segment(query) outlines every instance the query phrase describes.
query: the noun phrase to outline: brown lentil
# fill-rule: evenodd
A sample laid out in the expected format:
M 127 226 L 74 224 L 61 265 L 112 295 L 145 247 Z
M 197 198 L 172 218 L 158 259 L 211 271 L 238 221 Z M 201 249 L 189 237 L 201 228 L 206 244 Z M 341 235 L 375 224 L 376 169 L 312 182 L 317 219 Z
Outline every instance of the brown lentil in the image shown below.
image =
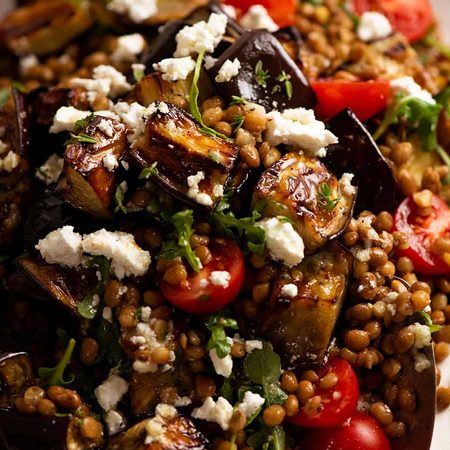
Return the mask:
M 219 107 L 213 107 L 205 110 L 202 114 L 202 118 L 205 125 L 210 127 L 217 123 L 217 122 L 222 121 L 225 115 L 224 111 Z
M 82 403 L 80 398 L 77 392 L 74 391 L 69 389 L 65 389 L 62 393 L 57 396 L 56 401 L 60 406 L 68 410 L 74 410 L 81 406 Z
M 447 408 L 450 404 L 450 388 L 440 386 L 442 387 L 438 387 L 437 392 L 437 404 L 439 408 Z
M 179 263 L 180 264 L 176 264 L 171 267 L 164 273 L 163 280 L 173 285 L 178 285 L 180 284 L 187 279 L 187 273 L 186 269 L 184 265 Z
M 153 308 L 160 306 L 164 303 L 164 298 L 161 292 L 156 290 L 148 290 L 143 293 L 143 302 L 147 305 Z
M 230 355 L 234 358 L 240 358 L 244 357 L 246 353 L 245 348 L 245 344 L 242 342 L 238 341 L 234 341 L 231 347 L 230 351 Z
M 240 148 L 240 156 L 244 163 L 250 168 L 255 168 L 259 167 L 261 161 L 260 160 L 260 156 L 255 146 L 251 144 L 246 144 Z
M 297 414 L 299 410 L 299 402 L 296 396 L 294 395 L 289 395 L 285 401 L 283 405 L 284 408 L 286 413 L 286 416 L 291 417 Z
M 122 284 L 117 280 L 110 280 L 106 285 L 104 294 L 104 298 L 106 306 L 113 308 L 117 307 L 120 303 L 122 298 L 121 287 L 122 289 Z
M 167 364 L 170 360 L 170 352 L 168 348 L 163 346 L 153 349 L 153 350 L 151 354 L 151 357 L 154 363 L 160 365 Z
M 346 346 L 351 350 L 356 351 L 360 351 L 367 347 L 370 343 L 370 339 L 368 333 L 362 330 L 358 330 L 350 330 L 346 333 L 344 338 Z
M 122 308 L 121 308 L 118 315 L 118 320 L 121 327 L 125 329 L 129 329 L 134 327 L 137 323 L 136 311 L 137 311 L 136 307 L 132 306 L 127 306 Z
M 25 414 L 33 414 L 37 411 L 37 407 L 33 405 L 29 404 L 24 401 L 23 397 L 19 397 L 15 399 L 15 406 L 18 412 Z
M 81 341 L 80 356 L 81 362 L 86 365 L 92 364 L 96 359 L 98 354 L 99 346 L 96 340 L 91 338 L 86 338 Z
M 449 344 L 448 344 L 444 342 L 439 342 L 435 344 L 434 348 L 434 352 L 437 363 L 441 362 L 449 356 L 450 352 Z
M 195 391 L 197 396 L 201 399 L 211 396 L 215 395 L 216 387 L 213 379 L 209 377 L 202 375 L 196 375 L 194 380 L 195 386 Z
M 84 438 L 89 439 L 96 441 L 100 441 L 102 434 L 102 426 L 93 416 L 83 418 L 80 427 L 80 432 Z
M 227 122 L 222 120 L 214 124 L 214 129 L 218 132 L 228 137 L 232 135 L 233 130 L 232 126 Z
M 37 409 L 39 413 L 43 416 L 54 416 L 56 412 L 57 411 L 56 406 L 53 401 L 50 400 L 45 398 L 42 398 L 37 404 Z
M 289 393 L 294 393 L 297 391 L 298 387 L 298 383 L 296 375 L 291 371 L 286 371 L 282 374 L 281 379 L 281 386 L 283 390 Z
M 394 438 L 398 438 L 404 436 L 406 432 L 406 427 L 404 423 L 398 421 L 394 421 L 385 426 L 385 431 L 388 436 L 389 437 Z
M 272 405 L 264 409 L 263 415 L 263 419 L 264 423 L 268 426 L 273 427 L 280 425 L 283 421 L 285 417 L 286 413 L 284 409 L 281 405 Z
M 212 261 L 212 255 L 208 247 L 204 245 L 198 245 L 194 250 L 194 251 L 196 255 L 200 260 L 203 266 L 207 264 Z
M 306 380 L 303 380 L 298 383 L 298 387 L 296 393 L 296 395 L 300 402 L 304 404 L 314 395 L 315 391 L 314 385 L 310 381 Z
M 266 128 L 267 120 L 266 115 L 262 114 L 257 110 L 249 111 L 245 116 L 244 123 L 243 125 L 245 129 L 255 134 L 259 134 Z
M 317 414 L 319 413 L 322 406 L 321 403 L 321 397 L 317 395 L 312 397 L 306 402 L 306 403 L 303 408 L 304 413 L 308 416 L 312 416 Z
M 325 390 L 334 388 L 337 384 L 339 380 L 339 379 L 336 373 L 332 372 L 330 372 L 321 379 L 319 384 L 320 388 Z
M 56 401 L 57 397 L 65 391 L 65 390 L 63 387 L 59 386 L 52 386 L 47 389 L 47 395 L 51 401 Z
M 32 406 L 37 406 L 38 402 L 45 397 L 45 392 L 41 387 L 35 386 L 31 386 L 25 390 L 23 397 L 25 403 Z
M 238 409 L 234 411 L 229 423 L 229 431 L 234 435 L 238 433 L 243 430 L 246 424 L 247 419 L 244 413 Z
M 393 415 L 391 410 L 387 404 L 380 402 L 376 402 L 371 405 L 370 410 L 371 415 L 382 425 L 387 425 L 393 421 Z

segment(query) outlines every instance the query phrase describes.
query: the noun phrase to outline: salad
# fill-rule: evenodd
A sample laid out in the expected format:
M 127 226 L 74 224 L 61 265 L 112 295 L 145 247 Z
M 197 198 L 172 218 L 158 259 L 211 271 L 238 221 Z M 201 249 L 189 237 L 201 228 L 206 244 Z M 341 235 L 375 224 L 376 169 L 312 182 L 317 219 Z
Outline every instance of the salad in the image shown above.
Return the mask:
M 440 41 L 437 23 L 428 0 L 277 0 L 190 0 L 46 0 L 22 3 L 0 22 L 0 437 L 8 449 L 202 450 L 429 450 L 436 411 L 450 406 L 450 386 L 440 385 L 439 363 L 450 354 L 450 49 Z

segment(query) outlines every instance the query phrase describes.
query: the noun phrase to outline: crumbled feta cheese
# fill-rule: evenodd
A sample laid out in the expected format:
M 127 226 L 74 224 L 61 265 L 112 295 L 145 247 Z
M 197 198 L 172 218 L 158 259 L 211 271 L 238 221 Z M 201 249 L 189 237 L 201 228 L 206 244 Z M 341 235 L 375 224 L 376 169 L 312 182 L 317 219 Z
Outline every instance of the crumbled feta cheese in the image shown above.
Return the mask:
M 279 29 L 278 25 L 275 23 L 264 6 L 258 4 L 250 7 L 246 14 L 241 18 L 240 23 L 241 26 L 247 29 L 266 29 L 271 32 L 275 32 Z
M 240 61 L 236 57 L 233 61 L 227 59 L 219 70 L 218 74 L 215 78 L 215 81 L 219 83 L 225 82 L 229 82 L 233 77 L 237 76 L 241 67 Z
M 123 74 L 113 67 L 108 65 L 98 65 L 93 70 L 93 79 L 98 81 L 101 80 L 108 81 L 110 85 L 109 94 L 110 96 L 115 97 L 123 95 L 131 90 L 131 85 L 127 82 L 126 78 Z
M 35 176 L 46 184 L 49 185 L 57 181 L 63 169 L 64 163 L 64 159 L 60 157 L 55 153 L 47 159 L 45 163 L 36 170 Z
M 146 323 L 149 322 L 151 313 L 151 309 L 149 306 L 145 306 L 140 308 L 141 314 L 141 321 Z
M 367 11 L 369 12 L 364 12 L 360 18 L 357 30 L 357 34 L 360 40 L 367 42 L 375 40 L 382 39 L 388 36 L 392 33 L 392 27 L 388 19 L 384 15 L 377 12 L 371 11 Z
M 335 135 L 325 128 L 325 124 L 315 118 L 314 111 L 302 108 L 288 109 L 281 113 L 277 111 L 273 111 L 267 114 L 268 121 L 266 135 L 266 139 L 271 145 L 276 146 L 280 144 L 284 144 L 307 151 L 310 155 L 315 156 L 324 148 L 330 144 L 338 143 L 338 139 Z
M 0 155 L 1 155 L 6 152 L 6 151 L 8 148 L 8 144 L 4 142 L 4 141 L 0 139 Z
M 229 282 L 231 278 L 231 274 L 227 271 L 212 271 L 209 277 L 209 280 L 213 285 L 223 287 L 221 288 L 226 288 L 229 286 Z
M 50 264 L 57 264 L 68 267 L 76 267 L 80 265 L 82 261 L 82 250 L 81 248 L 82 236 L 74 231 L 74 226 L 65 226 L 51 232 L 44 238 L 38 241 L 38 244 L 34 247 L 38 250 L 45 261 Z
M 141 23 L 146 20 L 155 15 L 158 11 L 157 4 L 157 0 L 113 0 L 107 3 L 107 9 L 116 13 L 126 15 L 135 23 Z
M 264 398 L 258 394 L 250 391 L 246 391 L 244 395 L 243 399 L 239 404 L 237 408 L 248 418 L 252 416 L 262 407 L 265 402 Z
M 210 69 L 215 65 L 218 60 L 218 58 L 215 58 L 209 55 L 206 55 L 204 59 L 204 65 L 205 69 L 209 70 Z
M 216 348 L 214 348 L 209 350 L 209 355 L 212 362 L 215 370 L 217 374 L 226 378 L 230 377 L 232 372 L 233 364 L 232 358 L 230 354 L 226 355 L 225 357 L 221 358 L 217 355 Z M 227 338 L 227 340 L 230 344 L 233 342 L 231 338 Z
M 122 159 L 121 164 L 124 169 L 124 170 L 128 171 L 129 169 L 129 163 L 127 161 L 123 160 Z
M 194 200 L 201 205 L 210 206 L 214 203 L 212 199 L 207 193 L 200 192 L 199 184 L 205 177 L 205 172 L 200 171 L 195 174 L 187 177 L 187 183 L 189 188 L 186 195 L 190 198 Z
M 359 249 L 355 251 L 355 256 L 357 260 L 363 262 L 367 262 L 370 260 L 371 254 L 371 250 L 369 249 Z
M 75 77 L 70 79 L 69 82 L 70 87 L 79 87 L 84 88 L 87 92 L 87 96 L 90 103 L 92 104 L 98 96 L 106 97 L 110 94 L 110 90 L 111 86 L 110 80 L 106 79 L 97 79 L 97 80 L 90 78 L 79 78 Z
M 341 189 L 344 195 L 349 196 L 353 196 L 356 192 L 356 188 L 351 183 L 352 179 L 354 178 L 354 174 L 350 173 L 344 173 L 339 181 Z
M 192 400 L 189 397 L 185 396 L 181 397 L 177 395 L 175 399 L 174 405 L 177 407 L 183 407 L 192 404 Z
M 122 398 L 128 391 L 128 384 L 126 380 L 116 374 L 112 374 L 101 384 L 97 387 L 94 391 L 95 396 L 99 404 L 104 411 L 116 410 L 117 405 Z
M 116 168 L 117 168 L 119 164 L 116 158 L 113 154 L 110 153 L 103 158 L 103 165 L 107 170 L 111 172 Z
M 185 80 L 190 73 L 195 69 L 195 61 L 189 56 L 185 57 L 179 58 L 168 58 L 163 60 L 158 63 L 153 64 L 153 69 L 162 73 L 162 79 L 170 81 Z
M 111 436 L 120 432 L 125 429 L 126 425 L 126 418 L 122 414 L 117 411 L 113 410 L 109 410 L 103 417 L 108 429 L 108 434 Z
M 258 349 L 262 349 L 263 347 L 263 342 L 259 340 L 246 340 L 244 346 L 245 344 L 245 349 L 246 353 L 251 353 L 253 350 Z
M 145 45 L 145 41 L 142 35 L 138 33 L 132 33 L 134 34 L 120 36 L 117 40 L 117 45 L 111 55 L 112 61 L 119 62 L 131 62 L 135 61 L 137 56 L 143 51 Z
M 112 124 L 107 120 L 103 120 L 105 119 L 101 120 L 97 127 L 100 131 L 104 133 L 107 137 L 113 137 L 115 130 Z
M 65 131 L 75 132 L 75 123 L 80 120 L 85 119 L 91 113 L 88 111 L 82 111 L 70 106 L 68 107 L 64 106 L 58 109 L 54 117 L 52 126 L 50 128 L 50 133 L 57 133 Z
M 20 58 L 19 65 L 19 70 L 21 75 L 23 76 L 27 76 L 31 69 L 35 67 L 39 64 L 39 62 L 37 58 L 34 54 L 30 54 L 28 55 Z
M 417 352 L 414 356 L 414 368 L 416 371 L 420 373 L 427 369 L 431 367 L 431 363 L 429 359 L 425 354 L 421 352 Z
M 155 417 L 149 419 L 146 425 L 146 430 L 147 434 L 145 440 L 145 445 L 149 444 L 158 443 L 164 445 L 166 442 L 165 425 L 167 420 L 171 419 L 177 416 L 177 410 L 172 405 L 162 404 L 158 404 L 155 410 Z
M 111 323 L 112 323 L 113 316 L 112 313 L 112 309 L 109 307 L 104 307 L 102 313 L 102 318 L 107 321 Z
M 414 344 L 414 348 L 419 349 L 426 347 L 431 345 L 431 333 L 429 328 L 427 325 L 423 325 L 417 322 L 407 328 L 414 333 L 415 340 Z
M 209 285 L 209 280 L 205 278 L 202 278 L 199 282 L 199 286 L 202 288 L 204 288 Z
M 294 229 L 291 223 L 282 221 L 275 217 L 273 218 L 264 219 L 256 223 L 256 225 L 263 229 L 266 235 L 266 245 L 272 258 L 276 261 L 280 261 L 289 267 L 292 267 L 300 263 L 304 257 L 304 243 L 302 238 Z
M 192 413 L 192 417 L 205 420 L 217 423 L 224 431 L 228 430 L 230 420 L 233 414 L 233 407 L 224 397 L 219 397 L 215 403 L 212 397 L 207 397 L 201 407 L 194 409 Z
M 221 40 L 226 31 L 227 17 L 225 14 L 220 14 L 212 13 L 207 22 L 203 21 L 198 22 L 191 26 L 186 26 L 177 33 L 176 37 L 177 47 L 174 56 L 177 57 L 181 57 L 188 56 L 195 53 L 199 53 L 204 50 L 207 53 L 212 53 Z
M 0 170 L 3 170 L 10 173 L 11 172 L 19 165 L 20 161 L 20 156 L 12 151 L 9 151 L 7 155 L 2 159 L 0 159 Z
M 294 298 L 296 297 L 298 293 L 298 289 L 296 285 L 291 283 L 289 284 L 284 284 L 281 290 L 281 295 L 292 298 Z
M 413 96 L 431 104 L 435 104 L 436 102 L 432 96 L 430 92 L 423 88 L 410 76 L 405 76 L 390 81 L 390 86 L 393 94 L 401 93 L 409 96 Z
M 93 233 L 84 236 L 82 243 L 83 252 L 93 255 L 100 255 L 111 259 L 111 267 L 119 280 L 126 276 L 137 276 L 144 275 L 148 270 L 151 260 L 149 252 L 143 250 L 135 244 L 134 235 L 122 232 L 113 232 L 102 229 Z

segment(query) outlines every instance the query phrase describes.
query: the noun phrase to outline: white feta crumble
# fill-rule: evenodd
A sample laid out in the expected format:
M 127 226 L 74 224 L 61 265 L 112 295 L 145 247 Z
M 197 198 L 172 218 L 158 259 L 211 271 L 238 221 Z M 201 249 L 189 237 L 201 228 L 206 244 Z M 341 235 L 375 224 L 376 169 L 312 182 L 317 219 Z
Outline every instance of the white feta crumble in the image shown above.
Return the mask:
M 85 119 L 91 113 L 88 111 L 82 111 L 77 109 L 72 106 L 68 107 L 64 106 L 58 109 L 53 119 L 53 123 L 50 129 L 50 133 L 57 133 L 65 131 L 75 132 L 75 124 L 77 121 Z
M 258 394 L 250 391 L 246 391 L 244 395 L 243 399 L 239 404 L 237 408 L 248 418 L 252 416 L 262 407 L 265 402 L 264 398 Z
M 267 114 L 268 121 L 267 124 L 266 139 L 271 145 L 276 146 L 283 144 L 304 150 L 314 157 L 319 153 L 323 153 L 323 149 L 327 146 L 338 142 L 337 137 L 331 132 L 325 128 L 325 124 L 315 118 L 314 111 L 302 108 L 288 109 L 281 113 L 277 111 L 273 111 Z
M 419 84 L 415 82 L 414 78 L 410 76 L 405 76 L 390 81 L 390 87 L 393 94 L 401 93 L 409 96 L 413 96 L 426 102 L 432 104 L 436 103 L 430 92 L 422 88 Z
M 429 328 L 427 325 L 423 325 L 417 322 L 407 328 L 414 333 L 415 340 L 414 344 L 414 348 L 419 349 L 426 347 L 431 345 L 431 333 Z
M 169 81 L 186 80 L 189 74 L 194 71 L 196 63 L 190 56 L 179 58 L 168 58 L 163 60 L 158 63 L 153 64 L 153 69 L 162 73 L 162 78 Z
M 194 200 L 201 205 L 210 206 L 214 203 L 212 199 L 207 193 L 200 192 L 199 184 L 205 177 L 205 172 L 199 171 L 194 175 L 188 176 L 187 179 L 188 190 L 186 194 L 188 198 L 190 198 Z
M 118 167 L 119 164 L 116 157 L 112 154 L 110 153 L 103 158 L 102 163 L 103 161 L 103 166 L 109 171 L 111 172 L 115 170 L 114 169 Z
M 107 9 L 116 13 L 126 15 L 135 23 L 141 23 L 146 20 L 153 16 L 157 13 L 158 9 L 157 4 L 157 0 L 113 0 L 107 3 Z
M 244 346 L 245 344 L 245 349 L 246 353 L 251 353 L 253 350 L 258 349 L 262 349 L 263 347 L 263 342 L 260 340 L 246 340 Z
M 131 62 L 135 61 L 137 57 L 143 50 L 145 45 L 145 41 L 142 35 L 138 33 L 135 33 L 121 36 L 117 39 L 117 43 L 116 47 L 112 53 L 111 56 L 112 61 L 121 62 Z
M 47 159 L 45 163 L 38 168 L 35 173 L 36 178 L 40 179 L 42 181 L 47 185 L 54 183 L 58 180 L 61 173 L 63 169 L 64 163 L 64 159 L 60 157 L 55 153 Z
M 209 280 L 205 278 L 202 278 L 199 282 L 199 286 L 202 288 L 204 288 L 209 285 Z
M 111 436 L 116 434 L 120 432 L 126 428 L 127 423 L 126 419 L 122 414 L 117 411 L 113 410 L 109 410 L 103 417 L 108 429 L 108 434 Z
M 166 436 L 165 429 L 166 421 L 171 419 L 177 416 L 177 410 L 173 406 L 161 403 L 156 406 L 155 412 L 155 417 L 149 419 L 146 425 L 146 430 L 147 434 L 145 440 L 146 445 L 156 443 L 162 444 L 164 446 L 166 443 Z
M 118 279 L 122 279 L 125 276 L 139 276 L 145 274 L 149 267 L 151 260 L 149 252 L 141 249 L 136 243 L 132 234 L 121 232 L 113 232 L 102 229 L 84 236 L 81 244 L 83 251 L 89 254 L 94 255 L 104 256 L 111 260 L 111 267 Z
M 224 397 L 219 397 L 215 403 L 212 397 L 207 397 L 201 407 L 194 409 L 192 413 L 192 417 L 205 420 L 217 423 L 224 431 L 228 430 L 230 420 L 233 414 L 233 407 Z
M 228 353 L 225 357 L 221 358 L 217 355 L 216 348 L 214 348 L 209 350 L 209 355 L 212 362 L 215 370 L 217 374 L 226 378 L 230 377 L 232 372 L 233 364 L 232 356 Z M 231 345 L 233 341 L 231 338 L 227 338 L 227 340 Z
M 112 313 L 112 309 L 109 307 L 104 307 L 102 313 L 102 318 L 107 321 L 111 323 L 112 323 L 113 317 Z
M 371 254 L 371 250 L 369 249 L 358 249 L 355 251 L 355 255 L 356 259 L 362 262 L 367 262 L 370 260 Z
M 31 69 L 39 65 L 39 62 L 37 58 L 34 54 L 30 54 L 20 58 L 19 63 L 19 70 L 21 75 L 25 76 L 29 73 Z
M 20 156 L 12 151 L 9 151 L 6 156 L 2 159 L 0 159 L 0 170 L 3 170 L 10 173 L 11 172 L 19 165 L 20 161 Z
M 380 13 L 372 11 L 368 11 L 363 13 L 360 18 L 357 30 L 357 34 L 359 38 L 363 41 L 367 42 L 375 40 L 382 39 L 388 36 L 392 33 L 392 27 L 387 17 Z
M 302 238 L 294 229 L 291 223 L 282 221 L 275 217 L 264 219 L 256 223 L 256 225 L 263 229 L 266 235 L 266 245 L 269 251 L 270 255 L 275 261 L 279 261 L 288 266 L 288 267 L 292 267 L 300 263 L 304 257 L 304 243 Z
M 108 120 L 102 119 L 97 126 L 98 129 L 102 132 L 108 137 L 113 137 L 115 130 L 112 124 Z
M 209 70 L 210 69 L 215 65 L 218 60 L 218 58 L 215 58 L 209 55 L 206 55 L 204 59 L 204 65 L 205 69 Z
M 235 58 L 234 61 L 227 59 L 221 67 L 216 77 L 215 76 L 215 81 L 219 83 L 225 82 L 229 82 L 233 77 L 237 76 L 241 67 L 241 63 L 240 63 L 239 59 Z
M 241 18 L 240 23 L 241 26 L 247 29 L 266 29 L 271 32 L 276 32 L 279 28 L 277 24 L 276 24 L 268 13 L 267 9 L 262 5 L 258 4 L 250 7 L 246 14 Z
M 8 144 L 4 142 L 4 141 L 0 139 L 0 155 L 1 155 L 6 152 L 6 151 L 8 148 Z
M 98 96 L 108 96 L 110 93 L 111 84 L 109 79 L 78 78 L 77 77 L 69 80 L 70 87 L 79 87 L 84 88 L 87 92 L 87 97 L 90 103 L 92 104 Z
M 186 26 L 177 33 L 176 37 L 177 47 L 174 56 L 177 57 L 181 57 L 188 56 L 195 53 L 199 53 L 204 50 L 207 53 L 212 53 L 221 40 L 226 31 L 227 17 L 225 14 L 220 14 L 212 13 L 207 22 L 203 21 L 198 22 L 191 26 Z
M 354 177 L 354 174 L 350 173 L 344 173 L 339 181 L 340 187 L 344 195 L 349 196 L 354 195 L 356 192 L 356 188 L 351 183 Z
M 121 377 L 115 374 L 112 374 L 101 384 L 97 387 L 94 391 L 95 396 L 99 404 L 104 411 L 116 410 L 117 405 L 122 398 L 127 392 L 129 386 L 127 381 Z
M 227 271 L 212 271 L 209 277 L 209 280 L 213 285 L 223 287 L 221 288 L 226 288 L 229 286 L 229 282 L 231 278 L 231 274 Z
M 123 74 L 113 67 L 109 65 L 98 65 L 93 70 L 93 79 L 98 81 L 101 80 L 108 81 L 110 86 L 109 91 L 109 95 L 113 97 L 117 97 L 123 95 L 131 90 L 131 85 L 127 82 L 126 78 Z
M 82 236 L 74 231 L 74 226 L 65 226 L 51 232 L 44 238 L 38 241 L 38 244 L 34 247 L 38 250 L 45 261 L 50 264 L 57 264 L 68 267 L 76 267 L 80 265 L 82 261 L 82 252 L 81 248 Z
M 425 354 L 421 352 L 417 352 L 414 356 L 414 369 L 418 372 L 420 373 L 427 369 L 431 367 L 431 363 L 430 361 Z
M 151 313 L 151 309 L 149 306 L 145 306 L 140 308 L 141 314 L 141 321 L 147 323 L 149 322 Z
M 294 298 L 297 296 L 298 292 L 298 288 L 295 284 L 291 283 L 290 283 L 282 286 L 281 293 L 281 295 L 292 298 Z
M 183 396 L 181 397 L 177 395 L 175 399 L 174 405 L 177 407 L 183 407 L 192 404 L 192 400 L 188 397 L 187 396 Z

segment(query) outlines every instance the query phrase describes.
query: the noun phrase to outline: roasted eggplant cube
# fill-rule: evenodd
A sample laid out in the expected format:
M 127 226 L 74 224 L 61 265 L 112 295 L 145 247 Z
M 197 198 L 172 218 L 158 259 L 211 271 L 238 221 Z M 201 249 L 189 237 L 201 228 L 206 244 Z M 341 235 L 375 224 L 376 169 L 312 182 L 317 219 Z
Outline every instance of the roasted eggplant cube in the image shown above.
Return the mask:
M 358 196 L 355 206 L 355 212 L 358 213 L 364 210 L 369 210 L 375 213 L 385 210 L 390 211 L 394 209 L 402 199 L 402 195 L 389 163 L 383 155 L 367 130 L 351 110 L 347 109 L 337 115 L 327 123 L 329 130 L 338 137 L 339 143 L 330 145 L 327 149 L 327 154 L 322 160 L 327 167 L 339 177 L 345 172 L 354 174 L 354 183 L 358 188 Z
M 156 163 L 158 174 L 153 178 L 161 187 L 182 200 L 195 205 L 201 204 L 205 206 L 212 207 L 220 198 L 223 194 L 223 189 L 229 178 L 230 174 L 236 163 L 239 150 L 236 146 L 220 138 L 212 137 L 202 133 L 198 124 L 188 113 L 172 105 L 168 105 L 167 112 L 161 112 L 161 108 L 151 116 L 147 122 L 145 136 L 145 143 L 141 146 L 134 146 L 131 150 L 132 155 L 143 169 Z M 197 185 L 196 192 L 205 195 L 202 202 L 188 186 L 188 176 L 197 176 L 201 179 Z
M 293 222 L 293 226 L 303 239 L 307 253 L 311 253 L 324 245 L 327 241 L 340 235 L 346 227 L 352 216 L 353 206 L 357 191 L 350 186 L 343 188 L 341 184 L 331 172 L 318 160 L 296 153 L 288 153 L 264 172 L 255 187 L 253 199 L 254 206 L 259 208 L 264 216 L 284 216 Z
M 83 132 L 88 136 L 95 139 L 95 143 L 85 142 L 75 142 L 67 146 L 64 157 L 64 169 L 57 187 L 62 195 L 72 206 L 96 217 L 108 219 L 111 215 L 110 208 L 116 188 L 116 169 L 109 170 L 104 164 L 104 157 L 112 155 L 118 162 L 122 157 L 127 147 L 127 130 L 125 125 L 113 119 L 100 116 L 94 116 Z M 110 130 L 109 134 L 102 130 Z
M 21 391 L 26 386 L 30 383 L 33 377 L 33 373 L 31 361 L 26 353 L 22 352 L 13 353 L 9 352 L 0 353 L 0 392 L 6 391 L 7 395 L 14 394 Z
M 218 91 L 230 102 L 233 96 L 243 97 L 248 101 L 264 106 L 267 110 L 303 107 L 310 108 L 316 104 L 316 97 L 305 76 L 280 43 L 272 34 L 264 30 L 254 30 L 242 34 L 220 57 L 210 71 L 211 79 L 215 79 L 220 69 L 227 59 L 233 61 L 236 57 L 240 62 L 241 66 L 238 74 L 229 81 L 217 84 Z
M 288 272 L 280 273 L 275 283 L 269 307 L 262 322 L 262 334 L 270 341 L 285 363 L 289 368 L 317 366 L 322 363 L 326 354 L 332 335 L 344 298 L 348 279 L 353 263 L 353 257 L 337 243 L 331 243 L 317 253 L 306 257 L 293 273 L 301 271 L 303 278 L 298 281 Z M 296 285 L 298 292 L 293 298 L 282 294 L 283 285 L 292 283 Z

